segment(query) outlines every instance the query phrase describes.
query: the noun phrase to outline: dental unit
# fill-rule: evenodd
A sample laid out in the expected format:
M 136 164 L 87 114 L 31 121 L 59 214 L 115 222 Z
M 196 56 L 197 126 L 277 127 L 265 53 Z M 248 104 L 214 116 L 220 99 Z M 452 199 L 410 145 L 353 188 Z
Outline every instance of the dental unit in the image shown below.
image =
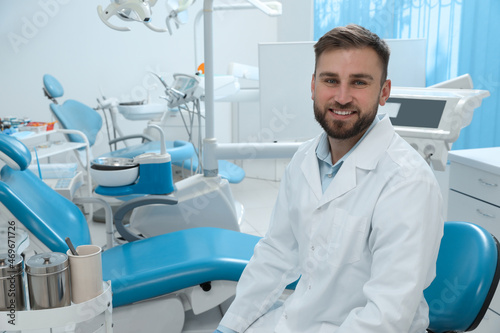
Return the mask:
M 160 133 L 160 140 L 130 146 L 106 153 L 93 160 L 90 172 L 98 186 L 95 191 L 95 196 L 117 208 L 136 196 L 163 195 L 168 205 L 154 205 L 134 208 L 130 218 L 130 225 L 134 228 L 134 233 L 149 237 L 183 229 L 209 226 L 238 231 L 244 211 L 242 205 L 233 199 L 228 180 L 217 177 L 208 179 L 199 173 L 176 182 L 175 188 L 172 181 L 171 163 L 184 168 L 184 164 L 191 164 L 187 160 L 196 158 L 194 146 L 189 142 L 181 140 L 168 141 L 164 139 L 163 132 L 159 126 L 152 124 L 151 128 Z M 88 142 L 94 142 L 97 133 L 102 124 L 101 116 L 93 109 L 77 101 L 67 100 L 61 104 L 53 103 L 49 106 L 62 128 L 78 129 L 93 138 Z M 44 85 L 47 92 L 54 99 L 63 96 L 62 86 L 53 76 L 44 75 Z M 113 110 L 121 107 L 109 98 L 101 102 Z M 140 109 L 147 108 L 147 105 L 129 105 L 125 108 Z M 142 219 L 141 212 L 145 207 L 148 215 L 146 219 Z M 170 159 L 161 157 L 166 149 Z M 161 173 L 147 171 L 153 169 L 166 171 Z M 131 138 L 129 135 L 115 140 Z M 148 208 L 153 208 L 155 212 L 148 212 Z M 165 195 L 174 192 L 170 197 Z M 174 86 L 181 90 L 182 86 Z M 165 223 L 166 216 L 169 222 Z M 88 127 L 82 128 L 87 123 Z M 237 175 L 240 180 L 242 175 Z
M 97 320 L 97 332 L 164 332 L 181 333 L 210 332 L 221 317 L 219 306 L 229 302 L 235 291 L 235 284 L 249 259 L 259 237 L 225 229 L 204 227 L 181 230 L 108 248 L 102 254 L 102 274 L 108 290 L 112 288 L 112 310 L 109 290 L 97 298 L 105 304 L 91 303 L 56 309 L 19 313 L 19 329 L 45 328 L 48 323 L 56 323 L 57 332 L 76 332 L 90 319 Z M 66 253 L 68 246 L 65 239 L 69 238 L 75 247 L 92 243 L 89 227 L 85 216 L 75 204 L 58 194 L 30 171 L 26 170 L 31 160 L 31 153 L 20 141 L 8 135 L 0 134 L 0 159 L 6 165 L 2 168 L 0 186 L 2 212 L 8 212 L 10 216 L 4 216 L 10 221 L 19 221 L 29 233 L 32 244 L 42 253 L 53 251 Z M 120 225 L 120 216 L 131 207 L 146 204 L 172 204 L 172 199 L 163 195 L 154 195 L 131 200 L 115 214 Z M 107 315 L 100 318 L 93 307 L 103 308 Z M 123 236 L 129 240 L 128 230 L 117 226 L 117 230 L 124 230 Z M 12 329 L 0 321 L 0 330 Z M 37 192 L 36 201 L 32 196 Z M 99 320 L 106 320 L 102 325 Z
M 174 190 L 171 161 L 171 156 L 167 153 L 163 131 L 156 125 L 148 125 L 157 129 L 161 134 L 161 149 L 160 153 L 147 153 L 137 156 L 132 159 L 122 158 L 114 158 L 104 157 L 93 160 L 91 164 L 91 172 L 92 178 L 100 185 L 94 190 L 98 194 L 112 196 L 121 196 L 135 194 L 171 194 Z

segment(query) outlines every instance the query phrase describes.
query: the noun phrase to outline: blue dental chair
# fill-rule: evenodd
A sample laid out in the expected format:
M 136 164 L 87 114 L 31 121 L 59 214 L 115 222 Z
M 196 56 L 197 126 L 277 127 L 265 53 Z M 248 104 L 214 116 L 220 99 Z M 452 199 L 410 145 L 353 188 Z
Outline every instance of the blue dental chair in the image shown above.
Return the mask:
M 437 270 L 436 277 L 432 283 L 424 292 L 430 310 L 429 314 L 430 324 L 427 332 L 438 333 L 465 332 L 475 330 L 483 318 L 495 293 L 500 278 L 499 255 L 499 243 L 490 233 L 481 227 L 471 223 L 463 222 L 446 222 L 444 228 L 444 235 L 442 239 L 437 262 Z
M 51 100 L 50 108 L 62 128 L 67 129 L 79 130 L 87 136 L 90 146 L 94 144 L 97 136 L 102 126 L 102 118 L 95 110 L 80 102 L 73 100 L 66 100 L 63 104 L 59 104 L 56 99 L 63 96 L 64 90 L 59 81 L 54 77 L 46 73 L 43 77 L 44 90 L 45 96 Z M 172 164 L 190 170 L 195 170 L 198 166 L 197 154 L 193 145 L 189 142 L 181 140 L 166 141 L 167 152 L 171 155 Z M 138 134 L 115 139 L 109 142 L 110 145 L 120 141 L 139 138 L 143 140 L 142 144 L 135 145 L 116 150 L 105 154 L 100 157 L 114 157 L 133 158 L 142 154 L 160 151 L 160 142 L 152 140 L 148 135 Z M 226 161 L 219 160 L 219 173 L 221 177 L 235 184 L 240 183 L 245 178 L 245 172 L 239 167 Z M 73 142 L 82 142 L 81 138 L 75 135 L 68 135 L 69 140 Z
M 55 117 L 62 128 L 76 130 L 83 132 L 86 136 L 91 147 L 94 145 L 97 136 L 102 126 L 102 119 L 98 112 L 86 105 L 75 100 L 66 100 L 63 104 L 59 104 L 56 99 L 63 96 L 64 90 L 62 86 L 57 79 L 47 73 L 43 78 L 44 90 L 45 95 L 52 101 L 50 108 Z M 160 143 L 156 141 L 152 141 L 150 137 L 140 134 L 116 139 L 112 143 L 125 140 L 139 138 L 143 140 L 142 144 L 137 145 L 113 151 L 104 156 L 132 158 L 145 153 L 160 151 Z M 193 145 L 188 142 L 180 140 L 166 142 L 167 150 L 170 155 L 174 164 L 181 166 L 183 162 L 191 158 L 196 154 Z M 73 142 L 82 142 L 82 138 L 76 135 L 69 134 L 68 139 Z

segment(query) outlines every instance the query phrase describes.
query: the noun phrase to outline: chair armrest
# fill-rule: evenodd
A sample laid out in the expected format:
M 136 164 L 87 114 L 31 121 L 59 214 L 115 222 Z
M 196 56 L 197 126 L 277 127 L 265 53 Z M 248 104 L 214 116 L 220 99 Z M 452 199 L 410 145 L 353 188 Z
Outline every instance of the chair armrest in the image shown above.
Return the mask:
M 128 201 L 120 206 L 114 215 L 114 219 L 115 225 L 117 230 L 123 238 L 130 242 L 132 242 L 141 239 L 138 235 L 131 233 L 123 224 L 123 218 L 129 211 L 139 207 L 154 204 L 165 204 L 170 205 L 177 204 L 178 200 L 174 197 L 162 195 L 146 195 L 148 196 L 139 197 Z
M 109 141 L 109 143 L 110 145 L 118 142 L 127 140 L 132 139 L 140 138 L 143 139 L 143 143 L 145 141 L 154 141 L 156 140 L 152 137 L 148 135 L 144 134 L 132 134 L 134 135 L 129 135 L 114 139 Z

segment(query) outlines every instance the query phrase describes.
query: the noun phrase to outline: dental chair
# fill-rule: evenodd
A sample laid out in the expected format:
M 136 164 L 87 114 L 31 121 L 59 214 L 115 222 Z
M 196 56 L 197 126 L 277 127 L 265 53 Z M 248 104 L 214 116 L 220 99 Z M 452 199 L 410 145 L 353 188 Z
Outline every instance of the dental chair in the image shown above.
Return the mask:
M 500 278 L 499 259 L 499 243 L 490 233 L 481 227 L 471 223 L 463 222 L 445 222 L 444 232 L 438 256 L 436 276 L 432 284 L 423 292 L 430 309 L 429 314 L 430 324 L 428 329 L 429 333 L 464 332 L 475 330 L 487 311 L 495 292 Z
M 145 236 L 150 237 L 187 228 L 208 226 L 238 231 L 244 212 L 244 207 L 234 200 L 228 183 L 238 183 L 242 181 L 245 175 L 244 171 L 235 165 L 224 161 L 219 161 L 219 177 L 213 177 L 209 179 L 198 173 L 175 183 L 175 194 L 178 199 L 178 203 L 174 205 L 154 205 L 137 208 L 130 216 L 130 223 Z M 64 92 L 62 86 L 53 76 L 46 74 L 43 78 L 45 95 L 54 102 L 49 105 L 52 111 L 61 126 L 66 129 L 75 129 L 83 132 L 91 144 L 95 143 L 96 136 L 102 125 L 102 118 L 95 110 L 77 101 L 67 100 L 61 105 L 54 99 L 62 96 Z M 197 161 L 196 150 L 190 142 L 180 140 L 170 141 L 161 140 L 147 142 L 109 152 L 99 157 L 108 157 L 133 158 L 146 153 L 157 153 L 161 151 L 161 143 L 165 142 L 166 150 L 170 156 L 171 164 L 193 171 L 193 161 Z M 121 191 L 115 191 L 110 187 L 104 191 L 98 192 L 104 186 L 98 186 L 95 193 L 102 196 L 101 198 L 111 204 L 114 209 L 132 197 L 123 195 Z M 96 212 L 94 220 L 103 222 L 105 219 L 101 209 Z M 164 223 L 164 216 L 171 216 L 172 223 Z M 78 141 L 82 138 L 69 136 L 69 140 Z M 148 192 L 136 193 L 134 195 L 153 194 Z M 199 202 L 203 203 L 202 210 Z M 138 182 L 142 181 L 139 175 Z M 146 214 L 147 219 L 143 218 Z
M 222 316 L 219 306 L 230 301 L 235 292 L 235 285 L 248 261 L 259 238 L 230 230 L 206 227 L 188 229 L 139 240 L 107 249 L 102 253 L 103 277 L 105 281 L 111 281 L 113 296 L 113 319 L 115 332 L 169 332 L 173 333 L 188 332 L 213 332 Z M 4 208 L 17 219 L 46 250 L 65 253 L 69 249 L 64 238 L 69 237 L 75 246 L 91 243 L 89 227 L 83 214 L 73 203 L 50 188 L 27 168 L 31 160 L 31 153 L 21 142 L 14 138 L 0 133 L 0 159 L 6 163 L 0 172 L 0 201 Z
M 45 96 L 51 100 L 50 108 L 53 114 L 62 128 L 66 129 L 79 130 L 85 134 L 89 142 L 90 148 L 94 145 L 97 136 L 102 126 L 102 120 L 101 116 L 97 111 L 82 103 L 75 100 L 66 100 L 63 104 L 59 104 L 56 99 L 63 96 L 64 90 L 59 81 L 49 74 L 45 74 L 43 77 L 44 90 Z M 151 137 L 142 134 L 138 134 L 116 139 L 110 144 L 121 141 L 138 138 L 142 139 L 143 143 L 129 147 L 113 151 L 105 156 L 131 158 L 146 153 L 160 150 L 160 143 L 152 141 Z M 167 150 L 172 159 L 172 163 L 181 166 L 184 161 L 190 159 L 195 153 L 194 147 L 191 143 L 180 140 L 174 141 L 166 141 Z M 82 138 L 75 135 L 68 135 L 68 139 L 73 142 L 82 142 Z
M 60 125 L 65 129 L 79 130 L 87 136 L 91 148 L 94 144 L 97 136 L 102 126 L 102 119 L 100 115 L 97 111 L 82 103 L 75 100 L 66 100 L 63 104 L 59 104 L 56 99 L 63 96 L 64 90 L 59 81 L 51 75 L 45 74 L 43 77 L 43 89 L 45 96 L 51 100 L 50 109 Z M 138 138 L 142 139 L 143 143 L 112 151 L 101 156 L 103 157 L 114 157 L 133 158 L 145 153 L 160 152 L 160 142 L 152 140 L 152 137 L 144 134 L 136 134 L 114 139 L 109 142 L 110 146 L 118 142 Z M 198 166 L 198 161 L 195 149 L 191 142 L 180 140 L 166 141 L 167 152 L 171 155 L 173 165 L 191 170 L 195 170 Z M 239 183 L 244 179 L 245 175 L 244 170 L 235 165 L 221 160 L 219 163 L 219 173 L 221 177 L 235 184 Z M 75 135 L 68 135 L 68 139 L 73 142 L 82 142 L 81 138 Z

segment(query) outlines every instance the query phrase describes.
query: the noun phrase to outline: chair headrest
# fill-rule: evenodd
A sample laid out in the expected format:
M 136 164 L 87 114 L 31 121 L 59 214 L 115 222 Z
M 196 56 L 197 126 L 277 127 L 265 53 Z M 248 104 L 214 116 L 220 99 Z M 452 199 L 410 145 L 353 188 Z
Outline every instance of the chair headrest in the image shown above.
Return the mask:
M 51 99 L 57 98 L 63 96 L 64 92 L 63 88 L 59 81 L 52 76 L 46 73 L 43 77 L 44 90 L 47 95 Z
M 5 134 L 0 133 L 0 159 L 4 161 L 8 166 L 15 170 L 24 170 L 30 165 L 31 161 L 31 154 L 29 150 L 25 145 L 15 138 Z

